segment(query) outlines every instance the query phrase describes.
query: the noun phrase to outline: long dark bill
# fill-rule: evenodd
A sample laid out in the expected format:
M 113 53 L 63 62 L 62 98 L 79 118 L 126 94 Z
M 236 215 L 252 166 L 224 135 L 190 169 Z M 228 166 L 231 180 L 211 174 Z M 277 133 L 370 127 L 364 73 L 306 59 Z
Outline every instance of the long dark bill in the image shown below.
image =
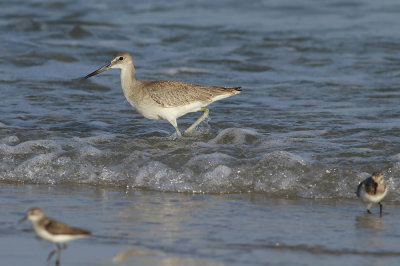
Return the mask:
M 91 77 L 106 71 L 111 68 L 111 64 L 109 64 L 102 66 L 102 67 L 95 71 L 91 73 L 84 77 L 86 79 L 90 78 Z

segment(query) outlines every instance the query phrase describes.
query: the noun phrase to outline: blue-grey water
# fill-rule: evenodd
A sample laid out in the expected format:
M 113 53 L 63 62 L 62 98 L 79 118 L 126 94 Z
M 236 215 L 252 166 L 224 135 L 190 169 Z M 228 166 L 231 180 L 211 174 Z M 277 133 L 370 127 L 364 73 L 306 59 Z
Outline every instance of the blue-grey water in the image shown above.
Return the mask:
M 35 240 L 33 233 L 25 232 L 30 226 L 14 224 L 30 206 L 42 207 L 48 214 L 96 232 L 92 239 L 73 242 L 63 256 L 65 264 L 100 265 L 138 263 L 142 265 L 230 265 L 235 264 L 308 265 L 312 264 L 395 265 L 399 257 L 398 220 L 400 157 L 400 3 L 394 0 L 272 1 L 121 1 L 17 1 L 5 0 L 0 3 L 0 197 L 1 201 L 0 246 L 6 248 L 0 259 L 11 265 L 42 265 L 51 246 Z M 110 70 L 88 80 L 80 79 L 110 61 L 119 50 L 132 53 L 138 80 L 177 80 L 206 85 L 242 86 L 242 93 L 210 105 L 210 117 L 198 127 L 193 136 L 173 140 L 174 129 L 167 121 L 146 120 L 127 103 L 120 88 L 119 70 Z M 364 207 L 355 200 L 355 189 L 361 180 L 377 170 L 382 171 L 388 182 L 389 192 L 383 217 L 364 215 Z M 177 120 L 181 131 L 188 127 L 201 113 L 192 113 Z M 111 259 L 118 253 L 134 248 L 137 252 L 120 261 Z

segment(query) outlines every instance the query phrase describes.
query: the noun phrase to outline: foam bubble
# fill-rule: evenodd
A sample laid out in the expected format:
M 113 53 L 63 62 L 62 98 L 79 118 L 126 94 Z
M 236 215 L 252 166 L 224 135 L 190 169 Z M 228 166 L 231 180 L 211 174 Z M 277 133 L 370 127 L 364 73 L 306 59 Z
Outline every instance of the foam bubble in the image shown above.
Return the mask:
M 13 136 L 6 137 L 2 139 L 2 142 L 9 145 L 16 145 L 19 141 L 20 143 L 20 138 L 19 140 L 18 136 L 13 135 Z
M 203 182 L 207 184 L 207 186 L 226 186 L 230 185 L 230 181 L 229 177 L 232 173 L 232 169 L 224 165 L 219 165 L 212 170 L 205 173 L 204 175 Z
M 60 151 L 61 147 L 57 142 L 50 140 L 37 140 L 33 141 L 29 141 L 23 142 L 17 145 L 13 146 L 5 144 L 1 144 L 0 147 L 0 153 L 15 154 L 33 154 L 51 152 Z
M 254 183 L 254 190 L 260 192 L 280 192 L 292 194 L 296 194 L 300 190 L 306 189 L 305 188 L 304 184 L 300 181 L 306 170 L 306 164 L 303 158 L 297 155 L 284 151 L 275 151 L 267 154 L 259 161 L 253 169 L 252 174 L 256 177 Z
M 292 153 L 284 151 L 277 151 L 269 153 L 264 157 L 263 161 L 268 161 L 272 163 L 276 163 L 290 167 L 294 166 L 297 164 L 304 166 L 306 165 L 305 160 L 301 157 Z
M 258 134 L 256 131 L 248 129 L 236 128 L 228 128 L 223 130 L 215 137 L 215 138 L 209 141 L 209 143 L 214 144 L 243 144 L 251 142 L 257 138 Z
M 69 157 L 65 156 L 60 156 L 62 157 L 58 157 L 54 162 L 54 165 L 62 167 L 63 166 L 65 166 L 71 163 L 72 161 L 73 160 Z
M 52 161 L 56 155 L 53 153 L 49 153 L 47 154 L 40 154 L 33 157 L 25 161 L 18 166 L 15 170 L 15 174 L 18 179 L 22 179 L 23 181 L 27 181 L 27 180 L 35 182 L 44 183 L 55 183 L 53 178 L 55 174 L 52 165 Z
M 165 165 L 159 162 L 155 161 L 152 161 L 137 170 L 138 171 L 135 176 L 134 183 L 131 185 L 136 186 L 142 186 L 140 187 L 149 186 L 159 185 L 162 183 L 168 180 L 170 176 L 176 176 L 176 173 Z
M 186 166 L 191 168 L 196 169 L 199 171 L 204 171 L 209 169 L 209 168 L 217 166 L 221 164 L 233 163 L 237 160 L 235 158 L 226 154 L 218 152 L 214 152 L 216 153 L 206 154 L 202 154 L 195 156 L 189 160 L 186 164 Z
M 92 146 L 84 146 L 78 149 L 78 151 L 80 156 L 98 156 L 104 154 L 104 152 Z

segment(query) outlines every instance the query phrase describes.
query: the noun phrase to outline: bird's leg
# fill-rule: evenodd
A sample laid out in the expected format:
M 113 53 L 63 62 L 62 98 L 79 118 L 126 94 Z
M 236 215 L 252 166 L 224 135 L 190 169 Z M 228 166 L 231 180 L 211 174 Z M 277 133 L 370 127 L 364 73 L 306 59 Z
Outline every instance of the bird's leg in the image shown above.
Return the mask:
M 56 252 L 58 254 L 57 259 L 55 263 L 57 266 L 59 263 L 59 255 L 60 251 L 64 248 L 59 244 L 57 242 L 56 247 L 57 247 L 56 249 L 51 251 L 48 256 L 47 261 L 48 263 Z
M 52 257 L 55 253 L 56 252 L 58 251 L 58 247 L 57 249 L 51 251 L 48 256 L 47 261 L 48 263 L 50 261 Z
M 380 210 L 380 217 L 382 217 L 383 210 L 383 206 L 381 202 L 379 202 Z
M 178 138 L 182 137 L 182 135 L 177 125 L 177 124 L 176 120 L 172 120 L 174 121 L 169 121 L 172 126 L 173 124 L 174 129 L 175 128 Z
M 209 109 L 205 108 L 201 108 L 200 111 L 204 112 L 203 115 L 198 118 L 189 128 L 184 131 L 185 136 L 187 134 L 188 134 L 192 133 L 193 129 L 202 121 L 207 117 L 209 113 Z
M 367 210 L 367 213 L 370 214 L 371 214 L 371 212 L 368 208 Z
M 57 258 L 55 262 L 55 264 L 56 266 L 60 265 L 60 258 L 62 250 L 66 249 L 67 247 L 65 243 L 63 244 L 57 245 L 58 249 L 57 250 Z
M 178 127 L 175 127 L 175 128 L 178 138 L 182 137 L 182 135 Z

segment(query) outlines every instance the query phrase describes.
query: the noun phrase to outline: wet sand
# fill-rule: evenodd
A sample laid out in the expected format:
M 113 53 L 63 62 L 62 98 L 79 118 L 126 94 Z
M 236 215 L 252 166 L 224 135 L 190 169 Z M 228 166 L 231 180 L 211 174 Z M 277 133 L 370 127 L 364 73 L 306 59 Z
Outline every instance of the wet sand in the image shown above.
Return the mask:
M 44 265 L 48 254 L 54 248 L 52 244 L 36 239 L 29 223 L 17 223 L 27 209 L 34 206 L 42 208 L 48 216 L 65 222 L 71 225 L 91 230 L 94 237 L 70 242 L 61 257 L 61 265 L 267 265 L 396 265 L 400 257 L 399 218 L 399 205 L 394 202 L 385 202 L 383 218 L 379 217 L 377 205 L 372 209 L 373 215 L 366 214 L 363 206 L 356 200 L 345 200 L 325 199 L 321 200 L 272 198 L 259 194 L 224 194 L 220 195 L 204 194 L 167 193 L 118 188 L 97 187 L 84 185 L 18 185 L 1 183 L 0 188 L 0 208 L 1 213 L 0 234 L 0 256 L 3 265 Z

